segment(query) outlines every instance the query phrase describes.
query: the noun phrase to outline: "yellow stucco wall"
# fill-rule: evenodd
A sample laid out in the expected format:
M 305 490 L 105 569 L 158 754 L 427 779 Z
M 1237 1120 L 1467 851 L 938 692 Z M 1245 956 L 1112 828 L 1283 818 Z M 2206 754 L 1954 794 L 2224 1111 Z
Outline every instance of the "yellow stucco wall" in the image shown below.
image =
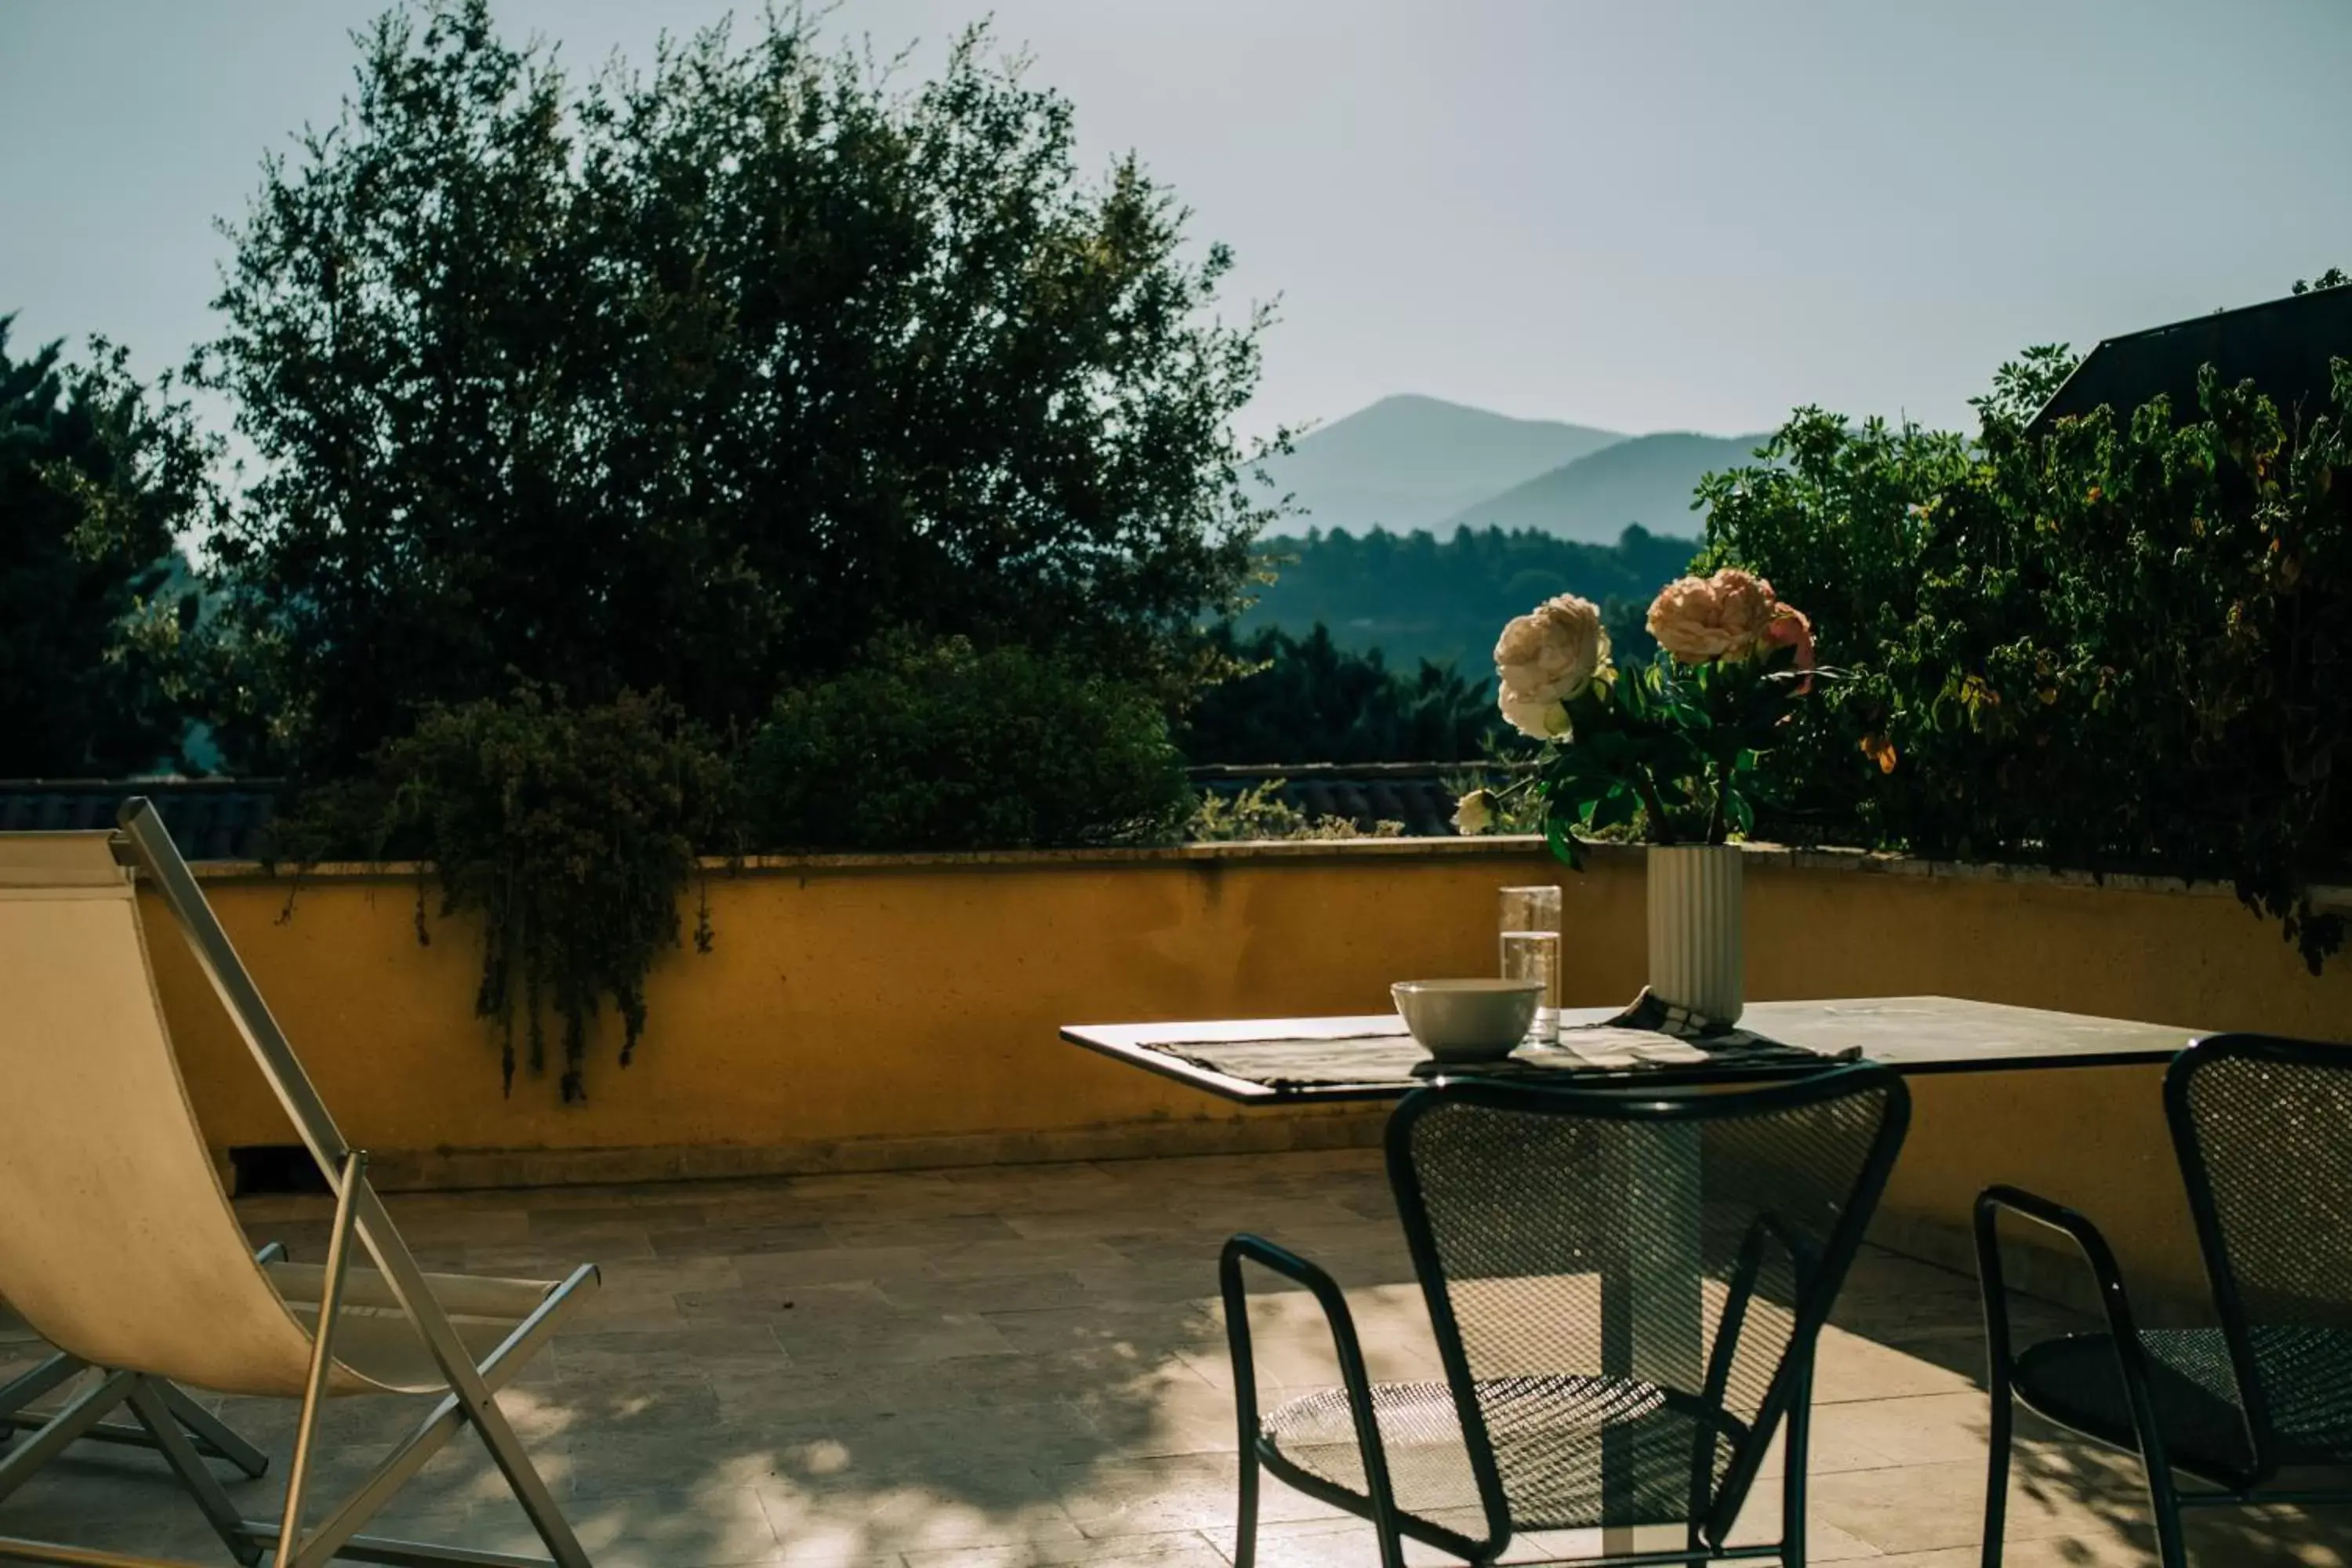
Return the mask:
M 1524 846 L 1386 845 L 1132 858 L 1006 857 L 981 863 L 817 864 L 712 877 L 715 952 L 665 957 L 650 987 L 651 1028 L 632 1068 L 617 1068 L 611 1038 L 594 1047 L 586 1106 L 560 1107 L 551 1077 L 499 1096 L 495 1041 L 470 1014 L 477 949 L 466 922 L 431 920 L 432 945 L 416 942 L 414 883 L 395 878 L 328 877 L 306 882 L 289 911 L 287 884 L 257 877 L 208 877 L 205 889 L 348 1133 L 394 1184 L 504 1183 L 1111 1155 L 1369 1140 L 1379 1112 L 1249 1112 L 1058 1042 L 1060 1023 L 1381 1011 L 1392 978 L 1490 972 L 1495 888 L 1509 881 L 1557 880 L 1567 889 L 1570 1001 L 1594 1005 L 1629 998 L 1643 974 L 1642 871 L 1634 855 L 1604 855 L 1579 877 Z M 1748 994 L 1760 999 L 1931 993 L 2213 1028 L 2352 1038 L 2352 981 L 2343 964 L 2313 980 L 2275 932 L 2225 897 L 1966 875 L 1856 871 L 1817 859 L 1752 855 L 1748 878 Z M 1918 1081 L 1914 1131 L 1889 1197 L 1890 1224 L 1958 1225 L 1969 1195 L 1990 1180 L 2014 1181 L 2084 1206 L 2147 1268 L 2189 1274 L 2185 1215 L 2161 1125 L 2154 1069 L 2075 1069 Z M 288 1142 L 284 1123 L 182 949 L 158 940 L 156 964 L 199 1112 L 216 1147 Z

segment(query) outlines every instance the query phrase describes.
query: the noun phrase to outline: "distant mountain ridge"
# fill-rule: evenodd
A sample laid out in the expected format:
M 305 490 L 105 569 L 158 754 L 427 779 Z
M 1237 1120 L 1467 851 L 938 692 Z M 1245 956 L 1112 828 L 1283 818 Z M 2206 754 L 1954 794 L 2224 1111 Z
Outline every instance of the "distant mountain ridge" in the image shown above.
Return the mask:
M 1619 433 L 1559 422 L 1521 419 L 1415 394 L 1389 396 L 1300 438 L 1292 453 L 1266 465 L 1279 490 L 1290 493 L 1305 513 L 1276 524 L 1282 532 L 1342 529 L 1358 533 L 1377 526 L 1397 531 L 1435 527 L 1467 507 L 1622 441 Z
M 1694 536 L 1704 531 L 1704 519 L 1693 513 L 1694 490 L 1703 475 L 1748 464 L 1766 436 L 1717 437 L 1688 433 L 1664 433 L 1626 438 L 1469 505 L 1445 519 L 1445 527 L 1532 529 L 1587 543 L 1613 543 L 1628 525 L 1638 525 L 1658 534 Z
M 1341 530 L 1360 535 L 1376 527 L 1401 533 L 1424 529 L 1443 535 L 1458 527 L 1537 530 L 1563 539 L 1610 546 L 1632 525 L 1663 535 L 1691 536 L 1703 532 L 1704 520 L 1691 511 L 1695 489 L 1704 474 L 1749 463 L 1762 436 L 1721 437 L 1679 431 L 1634 436 L 1562 422 L 1522 419 L 1416 394 L 1389 396 L 1300 438 L 1292 453 L 1268 463 L 1266 471 L 1299 511 L 1276 524 L 1276 535 Z

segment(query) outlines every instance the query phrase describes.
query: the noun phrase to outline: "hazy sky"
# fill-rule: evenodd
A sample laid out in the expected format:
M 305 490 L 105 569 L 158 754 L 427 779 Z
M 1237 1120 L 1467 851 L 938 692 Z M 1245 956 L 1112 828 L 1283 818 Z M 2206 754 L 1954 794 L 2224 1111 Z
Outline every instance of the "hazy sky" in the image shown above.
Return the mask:
M 1233 302 L 1281 296 L 1254 426 L 1341 416 L 1388 392 L 1409 391 L 1622 429 L 1758 430 L 1801 402 L 1957 424 L 1999 360 L 2027 342 L 2097 337 L 2284 292 L 2292 279 L 2352 261 L 2351 0 L 999 0 L 996 30 L 1073 100 L 1090 162 L 1131 147 L 1195 209 L 1194 235 L 1236 247 Z M 261 155 L 304 121 L 331 121 L 350 82 L 350 31 L 381 6 L 339 0 L 0 0 L 0 310 L 20 310 L 16 343 L 102 330 L 158 368 L 205 336 L 221 245 L 211 220 L 243 209 Z M 725 0 L 499 0 L 504 26 L 556 39 L 576 70 L 721 16 Z M 887 47 L 940 41 L 984 13 L 982 0 L 844 0 L 829 26 Z

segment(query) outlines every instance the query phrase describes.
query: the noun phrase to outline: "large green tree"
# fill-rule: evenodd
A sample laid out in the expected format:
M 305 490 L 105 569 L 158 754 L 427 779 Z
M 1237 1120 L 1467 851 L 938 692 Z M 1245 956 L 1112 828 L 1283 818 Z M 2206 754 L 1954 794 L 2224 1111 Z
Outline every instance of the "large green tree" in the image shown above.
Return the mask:
M 517 670 L 585 702 L 660 687 L 707 724 L 733 726 L 764 711 L 779 684 L 842 668 L 883 629 L 1055 649 L 1113 678 L 1183 688 L 1201 616 L 1226 609 L 1247 577 L 1256 510 L 1230 420 L 1255 384 L 1260 311 L 1230 324 L 1212 314 L 1227 253 L 1185 244 L 1182 211 L 1130 159 L 1092 182 L 1076 166 L 1069 107 L 966 36 L 933 81 L 906 89 L 852 52 L 830 52 L 798 12 L 770 13 L 745 44 L 720 28 L 665 47 L 647 72 L 569 81 L 551 51 L 502 42 L 482 0 L 388 15 L 363 37 L 357 90 L 338 123 L 268 165 L 217 303 L 227 322 L 202 374 L 234 397 L 259 472 L 218 549 L 256 677 L 254 720 L 271 745 L 310 773 L 346 773 L 423 705 L 504 691 Z
M 2230 387 L 2206 367 L 2194 410 L 2158 398 L 2137 409 L 2099 408 L 2038 432 L 2032 419 L 2074 363 L 2062 348 L 2039 348 L 2000 372 L 1973 439 L 1801 409 L 1766 447 L 1769 462 L 1707 480 L 1711 558 L 1763 571 L 1780 596 L 1811 615 L 1823 660 L 1848 671 L 1800 715 L 1798 733 L 1767 760 L 1781 798 L 1771 828 L 1900 845 L 1939 858 L 2030 858 L 2093 869 L 2149 869 L 2230 879 L 2246 902 L 2275 916 L 2313 967 L 2342 944 L 2346 922 L 2321 894 L 2352 867 L 2352 362 L 2337 360 L 2330 406 L 2292 425 L 2251 383 Z
M 21 359 L 7 350 L 12 317 L 0 316 L 0 777 L 119 775 L 176 764 L 185 729 L 178 645 L 197 616 L 198 602 L 176 547 L 177 537 L 200 526 L 209 513 L 211 450 L 166 388 L 151 392 L 131 377 L 122 351 L 101 342 L 87 363 L 68 361 L 55 342 Z

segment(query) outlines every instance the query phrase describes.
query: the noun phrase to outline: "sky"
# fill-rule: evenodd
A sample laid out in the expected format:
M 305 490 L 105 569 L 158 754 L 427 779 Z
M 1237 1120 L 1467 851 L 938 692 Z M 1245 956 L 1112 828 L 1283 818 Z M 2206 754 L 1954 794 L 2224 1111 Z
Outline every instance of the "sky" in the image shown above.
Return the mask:
M 2340 85 L 2352 46 L 2350 0 L 997 0 L 994 34 L 1071 100 L 1090 168 L 1130 149 L 1193 210 L 1192 235 L 1234 247 L 1227 310 L 1279 300 L 1248 432 L 1333 418 L 1402 391 L 1620 430 L 1759 431 L 1801 403 L 1960 427 L 1998 363 L 2029 342 L 2075 343 L 2284 293 L 2294 279 L 2352 261 L 2352 98 Z M 264 153 L 336 117 L 356 56 L 348 35 L 383 6 L 373 0 L 0 0 L 0 312 L 19 311 L 14 345 L 103 331 L 154 371 L 214 332 L 209 304 L 226 247 L 213 223 L 244 210 Z M 542 36 L 582 72 L 724 16 L 725 0 L 497 0 L 509 36 Z M 827 29 L 924 62 L 986 9 L 983 0 L 840 0 Z

